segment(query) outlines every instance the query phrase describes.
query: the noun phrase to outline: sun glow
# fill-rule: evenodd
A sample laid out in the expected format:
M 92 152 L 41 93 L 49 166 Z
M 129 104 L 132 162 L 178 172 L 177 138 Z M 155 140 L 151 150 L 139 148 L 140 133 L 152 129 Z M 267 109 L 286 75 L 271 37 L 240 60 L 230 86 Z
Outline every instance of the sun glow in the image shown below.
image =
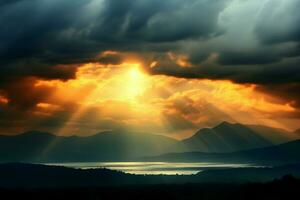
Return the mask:
M 134 99 L 143 93 L 147 87 L 147 75 L 142 72 L 138 65 L 136 65 L 132 67 L 128 70 L 127 77 L 125 77 L 125 83 L 126 91 L 125 98 L 130 99 Z
M 91 94 L 81 103 L 88 104 L 94 104 L 98 102 L 110 100 L 116 101 L 129 102 L 137 104 L 139 97 L 143 96 L 144 92 L 151 87 L 152 83 L 151 76 L 144 72 L 141 67 L 139 63 L 125 63 L 113 68 L 107 68 L 93 64 L 86 65 L 81 68 L 77 75 L 78 76 L 77 81 L 74 81 L 74 84 L 78 83 L 85 85 L 94 85 Z

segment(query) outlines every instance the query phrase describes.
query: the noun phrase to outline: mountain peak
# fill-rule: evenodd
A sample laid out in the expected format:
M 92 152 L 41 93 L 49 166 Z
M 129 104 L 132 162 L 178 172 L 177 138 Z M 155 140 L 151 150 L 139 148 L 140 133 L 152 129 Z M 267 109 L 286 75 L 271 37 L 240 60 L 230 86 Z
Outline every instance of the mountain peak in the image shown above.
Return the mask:
M 226 127 L 235 125 L 237 125 L 226 121 L 224 121 L 222 122 L 213 128 L 222 127 Z
M 193 136 L 183 141 L 189 147 L 194 151 L 216 152 L 225 152 L 236 151 L 254 148 L 259 148 L 268 146 L 284 142 L 289 141 L 289 137 L 284 137 L 283 133 L 278 131 L 277 129 L 270 128 L 266 129 L 256 128 L 255 126 L 251 126 L 238 123 L 233 123 L 225 121 L 212 128 L 207 128 L 201 129 Z
M 226 121 L 224 121 L 219 124 L 213 127 L 209 128 L 202 128 L 197 131 L 194 135 L 195 136 L 199 136 L 205 134 L 212 134 L 214 130 L 218 129 L 222 129 L 227 127 L 231 127 L 235 125 L 235 124 L 230 123 Z

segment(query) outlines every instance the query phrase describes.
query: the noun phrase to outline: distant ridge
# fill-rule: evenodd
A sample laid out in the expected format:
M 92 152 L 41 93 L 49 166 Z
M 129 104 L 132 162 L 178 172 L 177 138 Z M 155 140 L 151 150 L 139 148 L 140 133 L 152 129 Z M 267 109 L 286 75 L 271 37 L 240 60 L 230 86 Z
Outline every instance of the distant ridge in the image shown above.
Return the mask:
M 125 132 L 105 132 L 96 134 L 92 136 L 84 137 L 71 136 L 69 137 L 56 136 L 51 134 L 37 131 L 31 131 L 15 136 L 0 136 L 0 162 L 77 162 L 100 161 L 118 161 L 127 160 L 146 155 L 157 155 L 166 152 L 170 147 L 175 145 L 178 141 L 174 139 L 158 135 L 145 133 Z
M 291 141 L 300 137 L 299 135 L 282 130 L 265 126 L 253 125 L 234 124 L 226 122 L 221 122 L 217 127 L 200 129 L 191 137 L 181 141 L 176 140 L 165 136 L 147 133 L 122 131 L 106 131 L 90 136 L 85 137 L 75 136 L 58 136 L 50 133 L 38 131 L 28 131 L 22 134 L 13 136 L 0 136 L 0 162 L 85 162 L 108 161 L 131 161 L 141 157 L 154 156 L 174 152 L 180 153 L 187 152 L 224 153 L 267 147 Z
M 153 157 L 149 157 L 141 158 L 142 161 L 154 161 L 158 162 L 162 161 L 171 162 L 201 162 L 224 163 L 242 163 L 247 164 L 270 165 L 280 165 L 285 164 L 300 163 L 300 140 L 290 142 L 274 146 L 254 149 L 229 153 L 211 153 L 197 152 L 175 153 L 171 153 Z

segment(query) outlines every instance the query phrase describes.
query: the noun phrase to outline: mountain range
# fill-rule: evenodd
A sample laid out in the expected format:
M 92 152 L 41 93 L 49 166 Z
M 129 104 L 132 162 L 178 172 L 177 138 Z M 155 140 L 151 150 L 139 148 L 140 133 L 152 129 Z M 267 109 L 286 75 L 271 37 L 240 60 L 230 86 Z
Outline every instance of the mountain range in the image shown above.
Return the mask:
M 20 162 L 77 162 L 100 161 L 122 161 L 137 157 L 148 155 L 157 155 L 166 152 L 169 147 L 176 144 L 179 141 L 166 137 L 152 134 L 142 133 L 134 133 L 124 132 L 120 133 L 116 132 L 104 132 L 88 137 L 80 137 L 76 136 L 66 137 L 52 135 L 52 134 L 35 131 L 31 131 L 20 135 L 14 136 L 0 136 L 0 161 Z
M 133 132 L 121 131 L 123 132 L 109 131 L 99 133 L 92 136 L 84 137 L 73 136 L 69 137 L 58 136 L 48 133 L 36 131 L 31 131 L 15 136 L 0 136 L 0 162 L 78 162 L 101 161 L 128 161 L 135 160 L 142 157 L 150 157 L 170 153 L 196 152 L 209 153 L 209 155 L 220 153 L 227 153 L 267 147 L 284 143 L 295 140 L 300 137 L 299 135 L 280 129 L 273 128 L 265 126 L 234 124 L 224 122 L 215 127 L 200 129 L 191 137 L 180 141 L 169 137 L 147 133 Z

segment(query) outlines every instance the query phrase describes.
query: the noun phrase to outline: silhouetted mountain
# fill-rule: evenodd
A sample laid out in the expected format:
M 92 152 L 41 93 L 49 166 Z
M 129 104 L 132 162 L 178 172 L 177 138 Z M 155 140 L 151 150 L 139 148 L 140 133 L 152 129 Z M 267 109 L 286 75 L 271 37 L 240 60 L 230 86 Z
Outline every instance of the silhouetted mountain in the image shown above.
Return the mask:
M 226 122 L 224 122 L 213 128 L 205 128 L 198 131 L 195 135 L 190 138 L 183 140 L 181 145 L 185 147 L 187 151 L 215 152 L 230 152 L 250 149 L 270 146 L 286 142 L 297 139 L 296 135 L 281 129 L 272 128 L 264 126 L 251 125 L 233 124 Z
M 144 133 L 134 133 L 124 132 L 120 133 L 116 132 L 105 132 L 97 134 L 93 136 L 85 137 L 76 137 L 78 136 L 67 137 L 55 136 L 48 133 L 44 133 L 35 131 L 31 131 L 17 136 L 0 136 L 0 162 L 47 162 L 96 161 L 118 161 L 131 159 L 137 157 L 149 155 L 156 155 L 165 153 L 170 146 L 174 146 L 178 141 L 164 136 Z
M 298 135 L 300 138 L 300 129 L 298 129 L 294 131 L 294 134 Z
M 83 187 L 101 185 L 117 185 L 118 183 L 122 184 L 125 180 L 126 185 L 127 184 L 131 183 L 131 178 L 133 175 L 126 174 L 122 172 L 114 171 L 106 169 L 97 169 L 83 170 L 71 168 L 55 166 L 50 166 L 34 164 L 12 163 L 7 164 L 0 164 L 0 187 L 7 188 L 31 188 L 60 187 Z
M 243 183 L 251 181 L 269 181 L 287 174 L 291 174 L 297 177 L 300 177 L 300 164 L 289 165 L 276 167 L 254 168 L 236 168 L 228 169 L 208 170 L 201 172 L 196 175 L 134 175 L 106 169 L 91 169 L 85 170 L 62 167 L 31 164 L 10 163 L 12 164 L 0 164 L 0 187 L 5 188 L 68 188 L 72 187 L 76 188 L 81 187 L 110 186 L 140 185 L 159 184 L 176 184 L 199 183 Z
M 276 179 L 271 182 L 263 183 L 250 183 L 245 185 L 239 189 L 232 195 L 230 199 L 233 200 L 251 200 L 255 199 L 276 200 L 288 200 L 297 199 L 299 195 L 300 181 L 300 179 L 298 179 L 289 174 L 287 174 L 280 179 Z
M 300 140 L 296 140 L 298 141 L 294 141 L 270 147 L 261 148 L 249 150 L 235 152 L 229 153 L 209 153 L 197 152 L 177 153 L 173 153 L 161 155 L 161 156 L 141 158 L 141 160 L 146 161 L 158 161 L 181 162 L 206 162 L 229 163 L 246 163 L 255 164 L 272 165 L 277 164 L 296 163 L 300 162 Z
M 209 170 L 204 171 L 197 174 L 197 180 L 201 180 L 201 182 L 238 182 L 242 183 L 249 182 L 264 182 L 273 180 L 273 179 L 281 177 L 287 174 L 291 174 L 297 177 L 300 177 L 300 164 L 291 164 L 293 165 L 288 165 L 273 167 L 268 167 L 246 168 L 236 168 L 216 170 L 215 169 Z
M 206 183 L 208 182 L 200 183 L 174 184 L 174 182 L 167 184 L 163 182 L 163 184 L 120 185 L 115 186 L 99 185 L 91 187 L 84 186 L 70 187 L 65 186 L 64 188 L 44 188 L 43 184 L 36 188 L 0 188 L 0 194 L 2 199 L 24 199 L 37 200 L 70 199 L 75 200 L 90 199 L 88 200 L 108 199 L 112 200 L 115 199 L 146 200 L 161 199 L 184 200 L 226 200 L 230 199 L 235 200 L 251 200 L 255 199 L 278 200 L 282 200 L 297 199 L 300 186 L 300 180 L 289 174 L 284 176 L 280 179 L 276 179 L 270 182 L 237 183 Z M 148 176 L 143 178 L 147 180 Z
M 128 132 L 124 131 L 120 132 L 109 131 L 86 137 L 73 136 L 69 137 L 58 136 L 48 133 L 36 131 L 30 131 L 20 135 L 12 136 L 0 136 L 0 162 L 77 162 L 100 161 L 129 161 L 140 157 L 153 156 L 159 155 L 171 152 L 204 152 L 211 153 L 230 152 L 270 146 L 286 142 L 291 140 L 297 138 L 296 134 L 290 133 L 283 130 L 262 126 L 235 124 L 224 122 L 219 125 L 211 129 L 207 128 L 199 130 L 195 135 L 190 138 L 180 141 L 164 136 L 146 133 Z

